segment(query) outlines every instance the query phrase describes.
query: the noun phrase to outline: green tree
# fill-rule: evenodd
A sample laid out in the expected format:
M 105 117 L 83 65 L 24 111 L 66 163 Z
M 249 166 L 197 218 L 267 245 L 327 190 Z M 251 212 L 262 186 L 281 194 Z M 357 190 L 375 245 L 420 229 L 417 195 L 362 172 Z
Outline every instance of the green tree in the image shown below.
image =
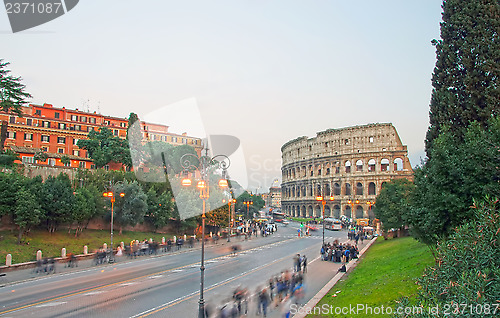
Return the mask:
M 433 158 L 421 167 L 415 170 L 415 195 L 413 201 L 413 209 L 409 219 L 412 230 L 418 239 L 428 244 L 435 244 L 438 240 L 451 234 L 454 228 L 472 219 L 473 215 L 470 207 L 474 199 L 479 200 L 483 199 L 485 195 L 500 196 L 500 117 L 491 118 L 485 130 L 479 123 L 472 123 L 464 135 L 464 142 L 457 144 L 452 134 L 445 129 L 435 141 L 431 153 Z
M 148 208 L 146 216 L 146 220 L 151 224 L 157 229 L 166 226 L 171 218 L 173 217 L 174 204 L 172 201 L 172 194 L 169 192 L 164 192 L 158 193 L 154 187 L 151 187 L 147 193 L 147 202 Z
M 147 203 L 147 197 L 139 184 L 135 181 L 130 183 L 126 181 L 118 184 L 114 187 L 114 189 L 116 196 L 116 201 L 114 207 L 114 212 L 115 214 L 114 219 L 120 228 L 120 234 L 122 234 L 123 227 L 129 225 L 134 226 L 139 223 L 142 223 L 148 208 Z M 124 193 L 124 197 L 120 197 L 118 193 Z
M 71 218 L 75 200 L 70 179 L 66 174 L 61 173 L 56 177 L 49 176 L 43 185 L 43 190 L 41 194 L 42 198 L 42 208 L 45 212 L 47 228 L 49 232 L 55 232 L 60 224 L 70 221 Z
M 376 203 L 373 208 L 375 216 L 383 222 L 384 227 L 386 230 L 391 228 L 400 229 L 408 224 L 408 215 L 411 210 L 411 199 L 414 189 L 414 184 L 410 181 L 406 179 L 395 179 L 388 183 L 384 183 L 380 192 L 376 199 Z
M 23 177 L 17 174 L 13 173 L 0 173 L 0 216 L 8 214 L 12 212 L 12 208 L 15 206 L 17 198 L 17 193 L 20 189 L 22 185 L 22 181 Z
M 430 150 L 433 146 L 433 142 L 440 134 L 445 126 L 460 142 L 470 122 L 476 121 L 484 127 L 492 115 L 499 115 L 500 103 L 500 42 L 499 38 L 500 22 L 500 2 L 496 0 L 444 0 L 442 6 L 443 10 L 441 28 L 441 39 L 432 41 L 436 48 L 437 60 L 432 79 L 433 89 L 430 106 L 430 124 L 426 138 L 426 146 L 427 156 L 432 159 Z
M 42 151 L 38 151 L 34 154 L 34 158 L 35 162 L 41 161 L 42 162 L 46 161 L 48 158 L 48 154 Z
M 82 187 L 78 189 L 75 194 L 75 202 L 71 218 L 71 223 L 76 222 L 77 226 L 75 233 L 75 238 L 79 234 L 77 233 L 82 232 L 88 222 L 93 218 L 99 215 L 102 215 L 104 203 L 102 194 L 96 187 L 92 186 Z
M 7 68 L 10 63 L 0 59 L 0 109 L 5 112 L 17 114 L 18 116 L 22 116 L 22 106 L 27 103 L 27 99 L 32 97 L 29 93 L 25 92 L 25 86 L 21 82 L 23 78 L 12 76 Z M 0 153 L 3 152 L 5 142 L 8 130 L 8 121 L 2 121 L 0 132 Z
M 102 168 L 103 167 L 111 162 L 120 163 L 130 167 L 131 165 L 130 153 L 127 142 L 113 135 L 112 131 L 105 127 L 97 131 L 91 130 L 88 135 L 88 139 L 80 139 L 77 144 L 79 147 L 88 151 L 90 157 L 98 168 Z
M 21 188 L 17 193 L 17 200 L 15 206 L 13 210 L 13 220 L 15 224 L 19 227 L 18 236 L 18 244 L 20 244 L 23 235 L 33 226 L 39 225 L 43 216 L 43 212 L 35 196 L 28 190 Z
M 9 149 L 0 154 L 0 165 L 3 166 L 8 167 L 12 167 L 14 163 L 15 160 L 19 160 L 20 159 L 18 154 Z
M 61 163 L 63 163 L 65 165 L 69 165 L 71 161 L 71 160 L 67 155 L 63 155 L 61 158 Z
M 447 305 L 454 309 L 453 304 L 466 304 L 467 308 L 456 317 L 494 317 L 495 306 L 500 298 L 500 217 L 498 200 L 487 200 L 473 206 L 471 210 L 474 217 L 471 221 L 455 229 L 450 237 L 438 244 L 436 250 L 436 265 L 427 268 L 418 282 L 421 288 L 417 298 L 417 303 L 412 305 L 423 307 L 423 315 L 404 315 L 404 317 L 450 317 L 444 314 Z M 435 308 L 439 307 L 439 314 L 429 314 L 429 308 Z M 402 302 L 402 306 L 408 305 L 408 298 Z M 490 312 L 485 312 L 485 308 Z

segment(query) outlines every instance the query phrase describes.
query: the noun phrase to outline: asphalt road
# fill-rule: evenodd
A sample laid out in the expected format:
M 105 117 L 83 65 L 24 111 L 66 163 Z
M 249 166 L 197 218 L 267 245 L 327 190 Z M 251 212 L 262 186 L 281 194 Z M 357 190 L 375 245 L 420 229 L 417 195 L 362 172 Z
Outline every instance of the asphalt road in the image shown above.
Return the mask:
M 117 263 L 95 266 L 82 262 L 77 269 L 58 268 L 56 275 L 36 275 L 27 270 L 7 274 L 10 280 L 6 286 L 0 288 L 0 317 L 181 317 L 197 317 L 200 283 L 200 248 L 193 248 L 174 253 L 143 257 L 131 260 L 123 256 Z M 305 276 L 306 285 L 305 302 L 314 296 L 337 272 L 338 264 L 321 261 L 319 255 L 322 238 L 321 229 L 308 237 L 297 238 L 297 224 L 292 222 L 288 227 L 280 225 L 276 233 L 265 238 L 260 237 L 245 241 L 233 239 L 231 243 L 224 242 L 206 247 L 205 294 L 205 301 L 214 311 L 231 298 L 233 290 L 238 286 L 245 287 L 253 294 L 257 289 L 266 285 L 268 280 L 285 269 L 292 270 L 294 254 L 307 255 L 309 261 L 308 272 Z M 327 242 L 339 238 L 341 242 L 346 241 L 346 232 L 325 231 L 325 235 Z M 236 256 L 231 256 L 230 245 L 239 244 L 242 249 Z M 255 302 L 250 302 L 250 309 L 248 317 L 255 317 L 256 308 Z M 280 307 L 270 311 L 269 317 L 280 317 Z

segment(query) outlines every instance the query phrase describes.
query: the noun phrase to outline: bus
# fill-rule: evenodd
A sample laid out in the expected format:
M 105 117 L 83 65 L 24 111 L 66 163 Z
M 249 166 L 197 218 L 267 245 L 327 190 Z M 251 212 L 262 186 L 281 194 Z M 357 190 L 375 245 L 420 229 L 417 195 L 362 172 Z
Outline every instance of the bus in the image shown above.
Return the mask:
M 329 230 L 341 230 L 342 228 L 342 223 L 340 220 L 331 218 L 325 218 L 324 223 L 325 221 L 325 228 Z
M 272 215 L 274 222 L 278 222 L 279 223 L 283 222 L 283 221 L 286 217 L 284 213 L 278 212 L 274 212 L 273 210 Z

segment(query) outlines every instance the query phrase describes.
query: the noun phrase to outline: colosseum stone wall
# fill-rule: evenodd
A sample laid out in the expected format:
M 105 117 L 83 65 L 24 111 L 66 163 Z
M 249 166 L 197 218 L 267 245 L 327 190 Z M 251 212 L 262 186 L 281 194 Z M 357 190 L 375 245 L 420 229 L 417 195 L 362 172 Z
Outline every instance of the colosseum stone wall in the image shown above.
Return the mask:
M 282 155 L 282 211 L 290 216 L 320 216 L 322 212 L 322 202 L 317 200 L 317 196 L 322 196 L 325 201 L 325 217 L 339 218 L 341 214 L 353 218 L 374 218 L 371 208 L 384 182 L 397 178 L 412 178 L 412 169 L 407 154 L 407 147 L 403 145 L 394 126 L 389 123 L 380 123 L 336 129 L 329 129 L 318 133 L 315 138 L 300 137 L 284 144 L 281 149 Z

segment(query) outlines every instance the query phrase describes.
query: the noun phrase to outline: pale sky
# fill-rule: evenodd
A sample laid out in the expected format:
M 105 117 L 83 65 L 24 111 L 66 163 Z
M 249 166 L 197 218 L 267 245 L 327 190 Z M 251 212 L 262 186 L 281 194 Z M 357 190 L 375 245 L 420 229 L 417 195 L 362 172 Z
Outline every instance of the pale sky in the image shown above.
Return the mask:
M 87 109 L 118 117 L 127 117 L 131 111 L 137 113 L 141 119 L 175 103 L 195 102 L 200 111 L 204 129 L 209 134 L 225 134 L 239 137 L 244 154 L 250 190 L 262 192 L 270 186 L 274 179 L 281 177 L 281 145 L 300 136 L 314 137 L 316 133 L 327 129 L 381 122 L 392 122 L 408 150 L 412 166 L 418 165 L 424 154 L 424 139 L 428 124 L 429 103 L 431 94 L 431 76 L 435 63 L 435 49 L 431 44 L 431 39 L 438 39 L 441 19 L 441 1 L 364 0 L 356 1 L 324 0 L 244 0 L 209 1 L 171 0 L 81 0 L 77 6 L 63 16 L 33 29 L 13 34 L 5 10 L 0 12 L 1 58 L 11 62 L 10 69 L 22 77 L 36 104 L 50 103 L 57 107 Z M 156 120 L 170 126 L 172 132 L 181 133 L 179 118 Z M 199 133 L 194 127 L 187 134 Z

